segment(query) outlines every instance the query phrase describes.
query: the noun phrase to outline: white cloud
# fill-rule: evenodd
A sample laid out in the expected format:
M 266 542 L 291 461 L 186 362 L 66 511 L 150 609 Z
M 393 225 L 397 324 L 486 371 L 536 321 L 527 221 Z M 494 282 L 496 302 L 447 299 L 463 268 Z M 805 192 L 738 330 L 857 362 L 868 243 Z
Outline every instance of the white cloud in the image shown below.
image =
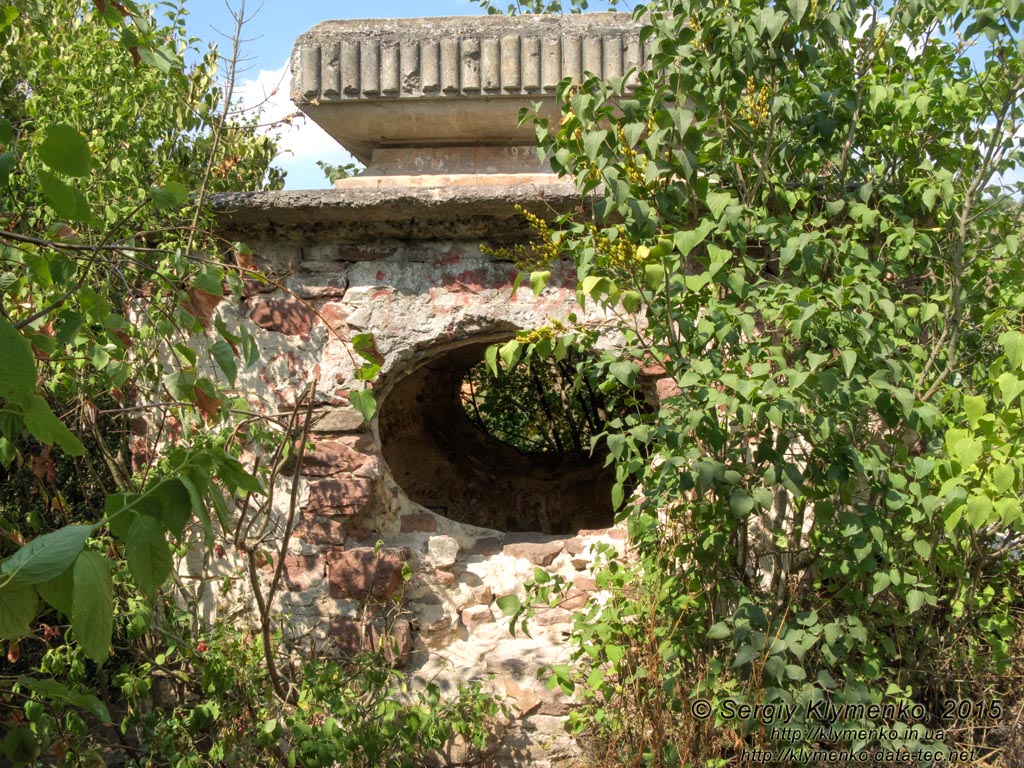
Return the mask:
M 263 131 L 277 137 L 280 153 L 274 164 L 287 171 L 286 186 L 291 189 L 329 188 L 330 184 L 315 162 L 322 161 L 337 164 L 351 162 L 352 158 L 339 144 L 317 125 L 298 111 L 288 96 L 290 88 L 290 70 L 287 64 L 275 71 L 261 70 L 256 78 L 243 81 L 234 91 L 239 107 L 261 109 L 259 123 Z

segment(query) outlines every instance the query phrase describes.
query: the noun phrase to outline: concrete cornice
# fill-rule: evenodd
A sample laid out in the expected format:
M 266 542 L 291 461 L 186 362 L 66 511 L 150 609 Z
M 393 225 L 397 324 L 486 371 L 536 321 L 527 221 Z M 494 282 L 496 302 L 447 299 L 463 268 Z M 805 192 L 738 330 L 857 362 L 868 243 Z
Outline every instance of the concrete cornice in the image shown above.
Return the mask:
M 327 21 L 299 37 L 292 56 L 292 98 L 296 105 L 364 163 L 373 164 L 373 151 L 380 148 L 471 147 L 523 146 L 534 142 L 532 125 L 519 126 L 519 109 L 540 104 L 542 113 L 555 114 L 554 93 L 560 80 L 593 74 L 607 80 L 630 76 L 643 60 L 638 28 L 629 13 L 591 13 L 574 15 L 481 16 L 383 20 Z
M 512 176 L 497 184 L 425 187 L 388 185 L 378 189 L 363 187 L 346 189 L 218 194 L 213 199 L 219 234 L 228 239 L 331 241 L 342 243 L 364 243 L 379 240 L 443 240 L 505 242 L 527 238 L 532 234 L 524 219 L 515 209 L 516 205 L 544 218 L 583 208 L 584 204 L 571 181 L 555 180 L 553 176 L 533 177 L 526 181 L 520 176 Z

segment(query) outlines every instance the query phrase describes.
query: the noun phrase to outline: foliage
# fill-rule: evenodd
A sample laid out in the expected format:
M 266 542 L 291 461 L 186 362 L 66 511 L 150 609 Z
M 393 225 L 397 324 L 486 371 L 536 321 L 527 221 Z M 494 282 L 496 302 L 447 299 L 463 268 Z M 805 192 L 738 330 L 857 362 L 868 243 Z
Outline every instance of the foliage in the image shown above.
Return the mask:
M 383 653 L 365 653 L 345 663 L 314 657 L 305 661 L 296 677 L 300 685 L 295 706 L 287 706 L 275 697 L 262 671 L 263 658 L 257 643 L 238 629 L 222 626 L 196 642 L 168 648 L 148 670 L 126 669 L 114 677 L 133 709 L 121 727 L 138 733 L 141 755 L 132 765 L 169 765 L 179 768 L 218 765 L 359 766 L 418 766 L 430 752 L 441 749 L 457 734 L 482 749 L 488 732 L 480 725 L 499 712 L 493 698 L 470 686 L 444 703 L 433 686 L 403 702 L 393 694 L 405 684 L 401 674 L 390 667 Z M 200 671 L 200 675 L 181 675 L 190 688 L 175 706 L 163 710 L 145 707 L 153 669 L 186 670 L 191 666 Z
M 8 648 L 0 687 L 1 759 L 12 764 L 92 765 L 114 759 L 132 764 L 229 765 L 270 759 L 306 765 L 406 763 L 457 733 L 478 744 L 494 700 L 474 690 L 443 704 L 432 691 L 406 702 L 392 696 L 404 683 L 376 654 L 348 667 L 313 657 L 305 668 L 294 668 L 278 648 L 282 626 L 271 612 L 281 577 L 280 550 L 267 580 L 259 573 L 283 524 L 282 550 L 295 523 L 295 482 L 283 523 L 275 518 L 275 486 L 300 468 L 312 414 L 308 391 L 288 414 L 267 416 L 244 382 L 259 356 L 258 343 L 227 307 L 244 292 L 245 281 L 267 282 L 244 244 L 220 242 L 208 229 L 208 196 L 220 190 L 279 187 L 283 178 L 270 168 L 274 143 L 252 131 L 256 121 L 232 116 L 231 87 L 237 40 L 224 86 L 215 81 L 220 60 L 213 49 L 201 55 L 185 35 L 183 7 L 166 4 L 161 22 L 150 7 L 124 2 L 42 4 L 23 0 L 0 8 L 0 287 L 0 476 L 0 638 Z M 255 628 L 209 630 L 199 614 L 196 589 L 176 578 L 174 560 L 195 548 L 207 559 L 223 556 L 226 546 L 238 552 L 246 569 L 228 580 L 248 589 L 260 610 Z M 368 382 L 379 368 L 370 339 L 358 337 L 353 350 L 365 360 L 357 375 Z M 360 410 L 369 417 L 375 405 L 370 391 L 358 392 Z M 259 458 L 242 465 L 243 450 Z
M 584 455 L 590 452 L 611 413 L 625 413 L 642 406 L 621 382 L 618 387 L 611 381 L 601 382 L 601 368 L 591 348 L 598 337 L 596 329 L 581 327 L 569 333 L 563 323 L 555 322 L 551 326 L 521 333 L 501 346 L 488 347 L 484 360 L 469 370 L 464 378 L 462 401 L 465 412 L 484 432 L 526 454 Z
M 895 750 L 969 743 L 993 712 L 971 722 L 942 720 L 941 701 L 1019 696 L 1014 663 L 1021 634 L 1024 453 L 1020 427 L 1024 375 L 1019 204 L 997 182 L 1022 162 L 1024 71 L 1020 3 L 904 0 L 893 3 L 726 0 L 714 4 L 673 0 L 637 11 L 652 56 L 646 68 L 623 80 L 562 83 L 560 123 L 536 119 L 538 140 L 559 173 L 571 176 L 594 204 L 591 220 L 567 219 L 538 245 L 575 259 L 579 296 L 615 313 L 627 341 L 619 370 L 658 361 L 678 391 L 654 413 L 610 420 L 606 438 L 622 489 L 634 481 L 640 491 L 622 507 L 637 561 L 612 561 L 596 576 L 611 598 L 577 618 L 577 667 L 555 670 L 553 683 L 578 692 L 585 704 L 574 724 L 605 745 L 612 763 L 663 765 L 734 759 L 744 747 L 814 745 L 815 702 L 916 702 L 927 712 L 880 744 Z M 788 723 L 725 717 L 724 701 L 796 705 L 796 718 Z M 696 698 L 711 700 L 720 738 L 713 738 L 688 715 Z M 795 726 L 793 738 L 771 740 L 771 724 Z M 892 726 L 895 722 L 855 718 L 835 726 Z M 544 286 L 544 266 L 538 264 L 530 282 Z M 945 727 L 945 744 L 924 732 Z M 558 585 L 537 583 L 542 598 Z
M 317 161 L 317 164 L 324 174 L 326 178 L 332 185 L 337 181 L 357 175 L 363 169 L 356 163 L 333 164 L 323 161 Z

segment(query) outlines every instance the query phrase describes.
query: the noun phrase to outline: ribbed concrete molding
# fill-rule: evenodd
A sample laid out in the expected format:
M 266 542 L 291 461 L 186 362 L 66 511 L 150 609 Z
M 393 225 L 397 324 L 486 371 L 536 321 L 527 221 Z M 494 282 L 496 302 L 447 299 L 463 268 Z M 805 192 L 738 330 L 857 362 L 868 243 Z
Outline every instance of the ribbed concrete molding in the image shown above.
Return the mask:
M 606 79 L 628 76 L 643 60 L 638 30 L 629 14 L 597 13 L 592 14 L 460 17 L 386 20 L 327 21 L 298 38 L 292 60 L 292 98 L 299 108 L 369 167 L 368 174 L 501 173 L 544 170 L 532 153 L 482 152 L 478 149 L 532 146 L 535 134 L 531 125 L 519 126 L 519 110 L 540 102 L 544 111 L 554 115 L 554 92 L 560 80 L 594 74 Z M 477 148 L 475 153 L 452 151 L 433 155 L 420 168 L 412 155 L 374 155 L 379 150 L 410 148 L 468 148 Z

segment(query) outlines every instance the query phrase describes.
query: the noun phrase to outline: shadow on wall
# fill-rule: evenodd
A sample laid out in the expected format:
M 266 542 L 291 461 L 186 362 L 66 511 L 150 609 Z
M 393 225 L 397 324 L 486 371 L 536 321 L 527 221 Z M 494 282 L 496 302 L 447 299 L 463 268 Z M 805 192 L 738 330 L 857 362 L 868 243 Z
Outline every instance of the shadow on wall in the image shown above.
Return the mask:
M 395 479 L 411 500 L 455 521 L 502 531 L 532 531 L 558 535 L 573 534 L 582 529 L 606 528 L 614 524 L 610 490 L 615 480 L 612 469 L 604 466 L 604 456 L 573 452 L 554 454 L 525 454 L 483 432 L 467 415 L 461 402 L 461 389 L 468 370 L 481 361 L 486 348 L 497 339 L 476 340 L 438 354 L 395 383 L 380 407 L 379 431 L 383 455 Z

